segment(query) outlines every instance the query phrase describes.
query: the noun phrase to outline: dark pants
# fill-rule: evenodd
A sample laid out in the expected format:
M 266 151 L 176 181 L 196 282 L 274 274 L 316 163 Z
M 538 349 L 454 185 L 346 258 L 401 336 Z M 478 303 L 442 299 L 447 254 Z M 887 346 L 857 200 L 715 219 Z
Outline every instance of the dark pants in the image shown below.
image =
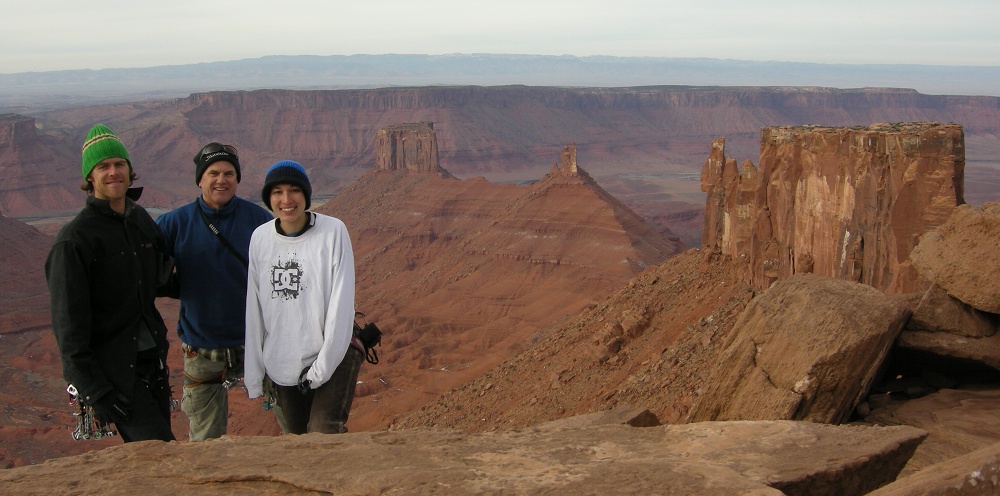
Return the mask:
M 171 401 L 169 385 L 165 369 L 161 369 L 158 357 L 140 354 L 136 364 L 137 377 L 135 381 L 131 398 L 131 407 L 127 420 L 115 422 L 115 427 L 124 442 L 151 440 L 173 441 L 175 438 L 171 429 L 170 417 Z
M 351 345 L 344 358 L 329 381 L 316 389 L 310 389 L 306 394 L 302 394 L 297 387 L 275 385 L 277 395 L 276 399 L 284 421 L 282 426 L 286 434 L 325 433 L 335 434 L 347 432 L 346 424 L 350 411 L 361 365 L 364 360 L 364 354 Z

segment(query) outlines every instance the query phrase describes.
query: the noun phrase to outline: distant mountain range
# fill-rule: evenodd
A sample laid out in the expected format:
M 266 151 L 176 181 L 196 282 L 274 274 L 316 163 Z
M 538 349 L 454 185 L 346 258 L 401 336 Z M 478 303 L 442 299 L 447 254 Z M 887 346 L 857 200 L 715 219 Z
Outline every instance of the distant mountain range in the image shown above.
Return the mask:
M 388 54 L 339 56 L 276 56 L 197 64 L 124 69 L 80 70 L 0 74 L 0 112 L 24 112 L 33 109 L 179 97 L 203 91 L 266 89 L 339 89 L 405 86 L 522 84 L 532 86 L 604 87 L 663 85 L 707 86 L 814 86 L 846 89 L 872 87 L 913 89 L 924 94 L 1000 96 L 1000 66 L 865 65 L 763 62 L 698 58 L 652 58 L 593 56 L 588 57 L 497 54 L 452 54 L 444 55 Z

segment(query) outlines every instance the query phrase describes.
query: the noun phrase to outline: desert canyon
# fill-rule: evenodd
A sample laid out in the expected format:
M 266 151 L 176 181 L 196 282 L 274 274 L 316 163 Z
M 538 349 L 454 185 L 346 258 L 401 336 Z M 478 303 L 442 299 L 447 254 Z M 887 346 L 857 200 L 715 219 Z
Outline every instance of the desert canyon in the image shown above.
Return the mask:
M 992 494 L 1000 491 L 1000 355 L 997 296 L 1000 150 L 1000 98 L 932 97 L 905 90 L 647 88 L 625 89 L 492 88 L 470 87 L 357 91 L 217 92 L 173 100 L 66 109 L 0 117 L 0 238 L 4 243 L 5 284 L 0 290 L 3 413 L 0 417 L 0 492 L 7 494 L 172 493 L 505 494 Z M 194 198 L 189 155 L 205 140 L 233 142 L 247 159 L 239 195 L 254 199 L 263 170 L 275 159 L 294 157 L 309 167 L 315 189 L 331 197 L 316 210 L 344 219 L 351 231 L 358 268 L 358 308 L 385 330 L 379 364 L 363 367 L 347 435 L 282 436 L 270 414 L 234 390 L 230 435 L 213 441 L 121 444 L 116 438 L 76 442 L 51 329 L 42 265 L 55 229 L 83 202 L 74 176 L 78 143 L 90 124 L 101 121 L 113 126 L 135 152 L 145 206 L 165 210 Z M 169 327 L 176 323 L 176 301 L 159 301 Z M 173 421 L 178 438 L 186 439 L 186 418 L 178 411 Z M 179 384 L 180 354 L 172 351 L 174 384 Z

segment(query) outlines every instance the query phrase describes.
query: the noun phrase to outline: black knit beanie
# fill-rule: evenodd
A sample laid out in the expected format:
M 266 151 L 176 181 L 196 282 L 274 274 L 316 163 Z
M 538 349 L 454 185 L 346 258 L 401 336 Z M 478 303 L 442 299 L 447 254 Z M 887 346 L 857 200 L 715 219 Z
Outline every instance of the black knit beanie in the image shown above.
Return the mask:
M 305 210 L 309 209 L 311 205 L 311 185 L 305 170 L 301 165 L 296 162 L 288 160 L 284 160 L 276 163 L 269 167 L 266 172 L 264 184 L 261 192 L 263 203 L 267 206 L 269 210 L 273 211 L 270 201 L 271 191 L 274 186 L 281 184 L 292 184 L 301 188 L 304 194 L 306 202 Z
M 241 179 L 241 169 L 236 149 L 230 145 L 225 145 L 215 142 L 213 142 L 206 145 L 195 155 L 194 160 L 196 167 L 196 184 L 200 183 L 200 181 L 206 169 L 214 162 L 223 160 L 231 163 L 235 169 L 238 184 Z

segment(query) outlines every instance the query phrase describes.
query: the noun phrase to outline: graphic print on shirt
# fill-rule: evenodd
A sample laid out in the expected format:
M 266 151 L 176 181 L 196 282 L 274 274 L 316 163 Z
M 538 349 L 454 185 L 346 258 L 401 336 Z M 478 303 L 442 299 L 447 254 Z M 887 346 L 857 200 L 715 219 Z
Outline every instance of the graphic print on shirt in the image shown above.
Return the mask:
M 277 264 L 271 267 L 272 298 L 280 298 L 286 300 L 297 299 L 302 289 L 301 285 L 302 273 L 302 265 L 292 254 L 290 259 L 283 262 L 279 257 Z

